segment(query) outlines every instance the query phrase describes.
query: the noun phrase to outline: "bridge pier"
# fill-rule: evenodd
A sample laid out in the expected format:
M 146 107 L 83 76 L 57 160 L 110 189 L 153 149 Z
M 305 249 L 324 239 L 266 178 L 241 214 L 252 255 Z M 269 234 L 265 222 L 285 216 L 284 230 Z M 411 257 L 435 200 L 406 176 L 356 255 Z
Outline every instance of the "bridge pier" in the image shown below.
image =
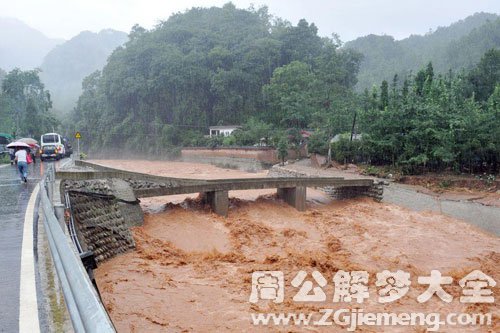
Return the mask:
M 224 190 L 220 191 L 215 191 L 205 192 L 205 197 L 207 201 L 210 205 L 213 211 L 217 214 L 222 216 L 227 217 L 228 213 L 229 202 L 228 197 L 228 191 L 222 191 Z
M 302 186 L 298 186 L 296 187 L 282 188 L 278 188 L 277 192 L 279 197 L 285 201 L 285 202 L 294 207 L 299 211 L 306 211 L 306 187 Z

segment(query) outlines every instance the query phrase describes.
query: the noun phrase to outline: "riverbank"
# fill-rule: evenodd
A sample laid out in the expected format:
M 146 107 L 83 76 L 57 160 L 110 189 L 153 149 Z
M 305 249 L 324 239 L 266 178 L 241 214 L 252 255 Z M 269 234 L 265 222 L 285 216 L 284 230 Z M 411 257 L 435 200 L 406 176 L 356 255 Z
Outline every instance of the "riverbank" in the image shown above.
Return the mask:
M 429 188 L 418 185 L 413 185 L 401 184 L 397 182 L 390 181 L 388 186 L 384 188 L 384 195 L 383 202 L 395 204 L 416 211 L 431 211 L 447 215 L 477 226 L 488 232 L 498 235 L 500 235 L 500 194 L 495 192 L 472 190 L 463 188 L 455 189 L 449 189 L 438 192 L 433 191 Z M 362 175 L 357 167 L 352 165 L 346 169 L 338 167 L 328 168 L 319 168 L 312 165 L 309 160 L 302 160 L 295 163 L 288 164 L 285 168 L 310 175 L 319 176 L 353 178 L 366 178 L 366 175 Z

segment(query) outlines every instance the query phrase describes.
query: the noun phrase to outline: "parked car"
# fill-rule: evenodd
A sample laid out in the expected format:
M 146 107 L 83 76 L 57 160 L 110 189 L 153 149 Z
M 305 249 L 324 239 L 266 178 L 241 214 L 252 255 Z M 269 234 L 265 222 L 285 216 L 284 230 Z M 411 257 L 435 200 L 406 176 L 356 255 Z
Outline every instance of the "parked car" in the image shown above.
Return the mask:
M 57 133 L 46 133 L 41 136 L 40 144 L 41 148 L 41 153 L 40 157 L 42 161 L 53 158 L 57 160 L 64 158 L 66 154 L 62 136 Z
M 68 138 L 64 137 L 63 138 L 63 143 L 65 147 L 65 155 L 66 157 L 70 157 L 73 153 L 73 151 L 72 144 L 70 143 Z

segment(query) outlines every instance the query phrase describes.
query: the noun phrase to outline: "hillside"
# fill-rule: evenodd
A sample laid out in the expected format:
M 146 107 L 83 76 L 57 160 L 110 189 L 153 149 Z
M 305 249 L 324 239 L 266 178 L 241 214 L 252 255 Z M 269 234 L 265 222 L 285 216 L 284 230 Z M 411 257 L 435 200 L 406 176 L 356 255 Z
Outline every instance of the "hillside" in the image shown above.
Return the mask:
M 32 69 L 40 65 L 45 55 L 58 44 L 64 41 L 60 39 L 52 39 L 47 37 L 39 31 L 14 18 L 8 18 L 0 17 L 0 67 L 4 70 L 9 71 L 16 67 L 18 67 L 24 70 Z
M 374 84 L 378 86 L 382 80 L 391 81 L 394 74 L 404 75 L 411 71 L 415 72 L 431 61 L 437 73 L 445 73 L 450 69 L 457 71 L 463 68 L 469 69 L 479 62 L 482 56 L 488 49 L 500 47 L 500 15 L 486 13 L 477 13 L 446 27 L 440 27 L 434 31 L 423 36 L 419 35 L 414 35 L 397 42 L 393 37 L 372 35 L 361 37 L 345 44 L 345 48 L 355 50 L 364 54 L 364 59 L 361 65 L 357 85 L 358 90 L 370 87 Z
M 56 47 L 46 55 L 41 66 L 42 72 L 40 76 L 47 88 L 51 91 L 54 109 L 59 113 L 65 113 L 73 108 L 81 92 L 82 80 L 91 73 L 102 68 L 106 63 L 107 59 L 114 49 L 126 42 L 128 38 L 126 33 L 113 30 L 104 30 L 98 33 L 86 31 L 82 32 L 70 40 Z
M 353 52 L 338 52 L 334 43 L 329 39 L 318 36 L 316 26 L 301 19 L 296 26 L 282 21 L 272 22 L 266 8 L 242 10 L 229 3 L 220 8 L 194 8 L 184 13 L 174 14 L 151 31 L 135 26 L 125 46 L 114 51 L 103 70 L 86 78 L 84 90 L 78 101 L 71 124 L 79 128 L 97 146 L 112 144 L 119 148 L 150 150 L 198 144 L 208 126 L 250 123 L 259 139 L 266 136 L 268 125 L 263 122 L 289 127 L 305 127 L 314 120 L 318 123 L 333 122 L 336 127 L 349 128 L 351 109 L 346 100 L 355 81 L 360 56 Z M 318 106 L 324 116 L 319 120 L 320 112 L 313 112 Z M 248 144 L 255 142 L 241 138 Z

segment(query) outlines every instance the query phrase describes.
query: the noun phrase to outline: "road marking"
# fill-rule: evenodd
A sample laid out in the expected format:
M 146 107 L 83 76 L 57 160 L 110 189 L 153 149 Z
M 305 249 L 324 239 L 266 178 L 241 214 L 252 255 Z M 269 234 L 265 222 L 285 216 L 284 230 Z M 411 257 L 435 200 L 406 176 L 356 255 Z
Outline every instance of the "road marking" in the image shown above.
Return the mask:
M 33 245 L 33 222 L 34 208 L 39 189 L 39 186 L 35 186 L 26 210 L 24 224 L 21 256 L 20 283 L 20 290 L 19 329 L 19 333 L 31 332 L 40 332 L 38 314 L 38 306 L 36 292 Z

